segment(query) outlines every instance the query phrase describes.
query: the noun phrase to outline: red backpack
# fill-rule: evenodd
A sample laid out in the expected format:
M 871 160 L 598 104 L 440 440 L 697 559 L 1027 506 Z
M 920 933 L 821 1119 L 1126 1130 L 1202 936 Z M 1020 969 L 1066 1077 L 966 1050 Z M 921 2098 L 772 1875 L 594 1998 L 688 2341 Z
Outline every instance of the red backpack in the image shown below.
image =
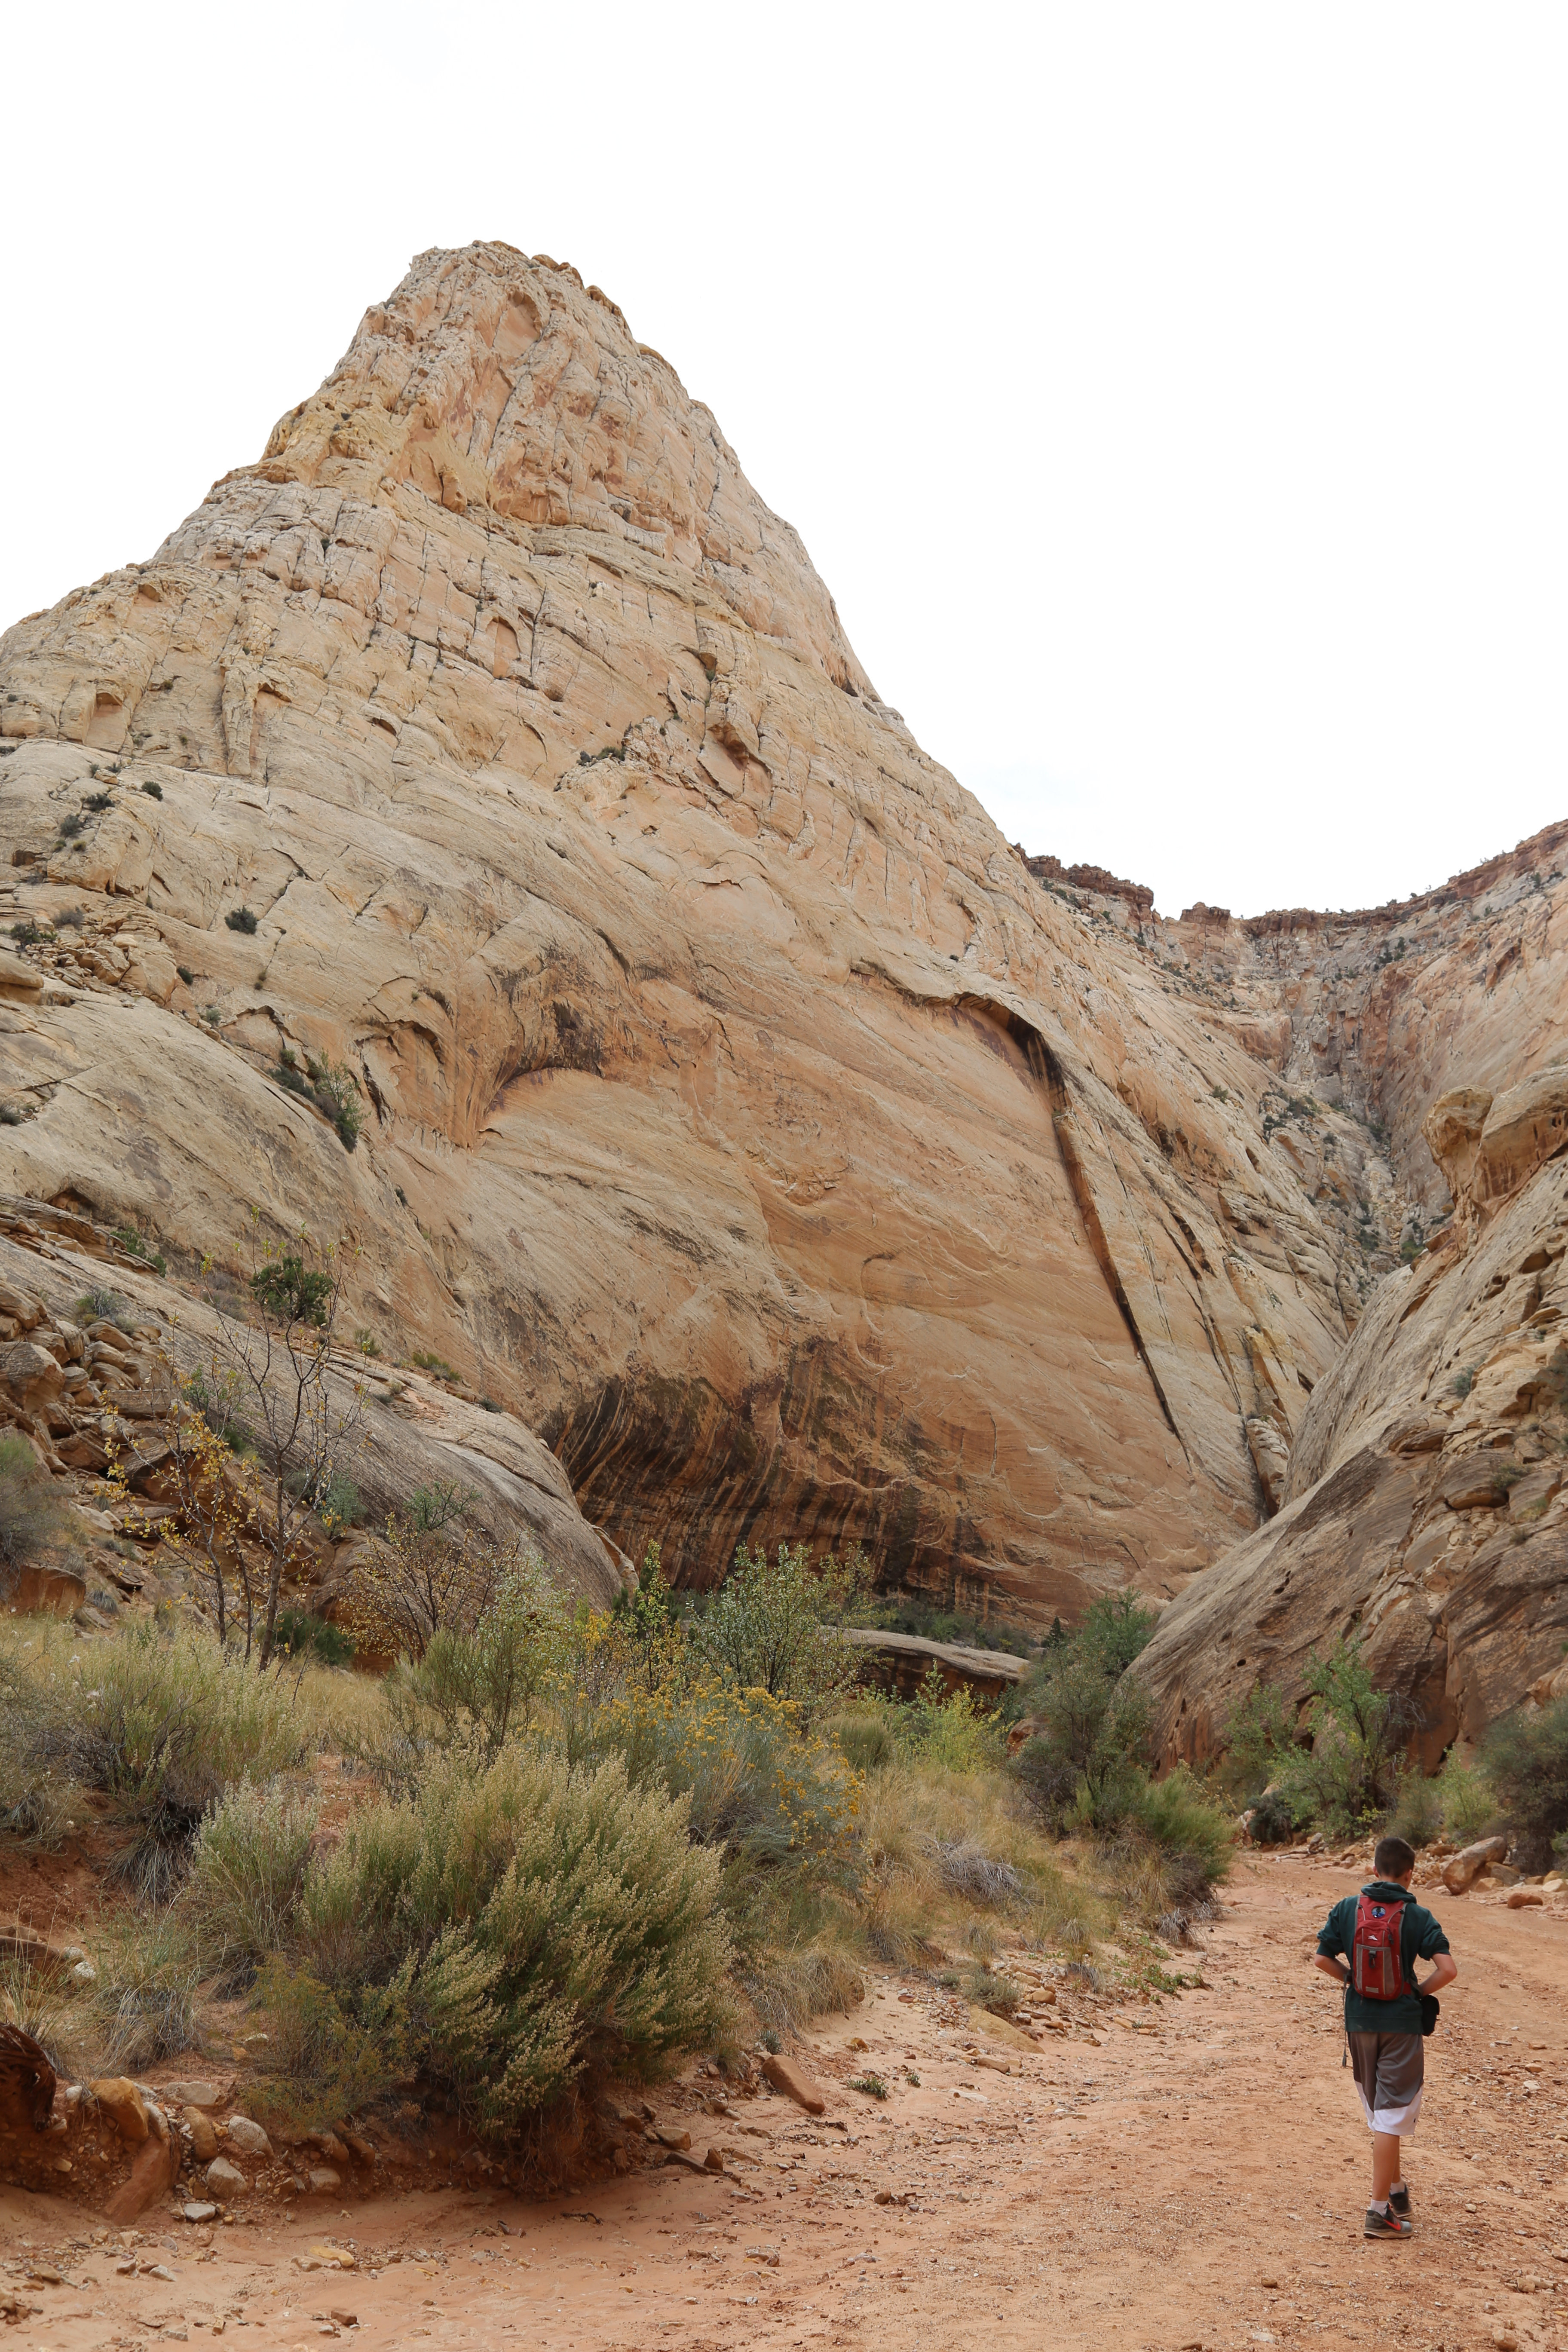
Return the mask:
M 1375 2000 L 1394 2000 L 1410 1989 L 1405 1982 L 1402 1953 L 1404 1903 L 1383 1901 L 1363 1892 L 1358 1900 L 1351 1963 L 1352 1986 L 1358 1996 Z

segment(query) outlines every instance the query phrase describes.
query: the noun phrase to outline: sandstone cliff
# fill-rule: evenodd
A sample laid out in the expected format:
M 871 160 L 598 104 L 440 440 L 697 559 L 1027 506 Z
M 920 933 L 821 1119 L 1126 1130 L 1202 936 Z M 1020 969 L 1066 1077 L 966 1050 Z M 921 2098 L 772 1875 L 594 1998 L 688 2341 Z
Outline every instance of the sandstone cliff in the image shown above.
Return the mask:
M 489 243 L 421 256 L 324 384 L 143 563 L 109 575 L 0 640 L 0 842 L 24 941 L 0 1013 L 0 1187 L 137 1227 L 176 1263 L 238 1256 L 248 1213 L 352 1244 L 352 1316 L 394 1359 L 417 1348 L 542 1436 L 585 1513 L 634 1558 L 655 1534 L 688 1580 L 714 1579 L 745 1533 L 865 1539 L 889 1579 L 1038 1622 L 1123 1581 L 1168 1598 L 1273 1507 L 1305 1409 L 1362 1307 L 1365 1250 L 1324 1180 L 1328 1146 L 1296 1151 L 1281 1118 L 1293 1010 L 1232 1008 L 1215 962 L 1230 935 L 1149 929 L 1137 894 L 1108 916 L 1041 882 L 870 687 L 797 537 L 752 490 L 711 416 L 574 270 Z M 309 1060 L 338 1069 L 367 1116 L 352 1154 L 298 1081 Z M 984 679 L 984 616 L 945 585 L 943 647 Z

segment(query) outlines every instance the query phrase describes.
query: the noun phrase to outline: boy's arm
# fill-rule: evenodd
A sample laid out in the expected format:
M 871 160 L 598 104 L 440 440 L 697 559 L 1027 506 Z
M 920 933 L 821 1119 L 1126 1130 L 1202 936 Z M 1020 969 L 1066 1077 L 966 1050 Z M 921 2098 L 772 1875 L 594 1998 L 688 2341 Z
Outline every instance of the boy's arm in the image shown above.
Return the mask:
M 1343 1961 L 1320 1950 L 1314 1956 L 1313 1965 L 1318 1969 L 1342 1985 L 1348 1985 L 1351 1980 L 1351 1972 Z
M 1446 1950 L 1436 1955 L 1432 1973 L 1417 1988 L 1422 1994 L 1434 1993 L 1455 1979 L 1458 1972 L 1457 1964 L 1451 1953 Z

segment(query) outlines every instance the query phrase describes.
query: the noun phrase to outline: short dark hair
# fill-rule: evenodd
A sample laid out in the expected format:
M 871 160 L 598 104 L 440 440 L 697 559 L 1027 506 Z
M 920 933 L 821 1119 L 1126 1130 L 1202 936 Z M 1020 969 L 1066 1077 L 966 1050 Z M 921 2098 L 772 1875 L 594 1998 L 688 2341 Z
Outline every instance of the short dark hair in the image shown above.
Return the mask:
M 1373 1853 L 1373 1870 L 1379 1879 L 1392 1882 L 1402 1879 L 1413 1870 L 1416 1858 L 1415 1849 L 1404 1839 L 1394 1834 L 1379 1840 Z

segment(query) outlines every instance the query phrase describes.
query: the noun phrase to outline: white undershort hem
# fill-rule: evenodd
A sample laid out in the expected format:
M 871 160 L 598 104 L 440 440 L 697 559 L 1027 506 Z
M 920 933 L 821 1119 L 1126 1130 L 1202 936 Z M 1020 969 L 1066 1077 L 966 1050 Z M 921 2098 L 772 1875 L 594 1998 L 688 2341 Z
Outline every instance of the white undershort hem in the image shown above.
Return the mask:
M 1404 2136 L 1413 2132 L 1421 2109 L 1422 2093 L 1418 2090 L 1415 2099 L 1405 2105 L 1372 2108 L 1363 2095 L 1361 2100 L 1368 2126 L 1374 2134 Z

